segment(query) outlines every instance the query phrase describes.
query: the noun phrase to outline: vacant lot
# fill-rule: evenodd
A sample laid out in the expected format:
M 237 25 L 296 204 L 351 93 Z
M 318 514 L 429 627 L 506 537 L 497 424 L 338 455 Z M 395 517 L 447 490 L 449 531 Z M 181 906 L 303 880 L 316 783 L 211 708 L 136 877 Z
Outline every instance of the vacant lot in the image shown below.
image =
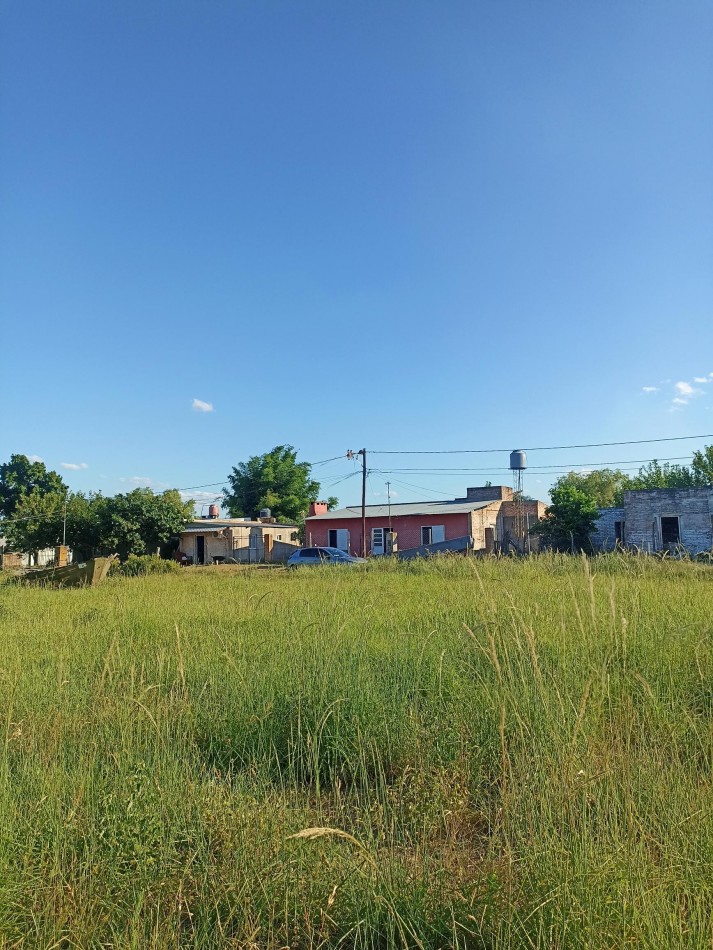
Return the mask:
M 0 584 L 0 690 L 3 750 L 0 766 L 0 946 L 5 947 L 624 947 L 712 947 L 713 922 L 713 569 L 700 565 L 612 557 L 590 561 L 548 557 L 523 562 L 453 560 L 298 572 L 185 570 L 179 575 L 112 580 L 95 590 L 41 590 Z

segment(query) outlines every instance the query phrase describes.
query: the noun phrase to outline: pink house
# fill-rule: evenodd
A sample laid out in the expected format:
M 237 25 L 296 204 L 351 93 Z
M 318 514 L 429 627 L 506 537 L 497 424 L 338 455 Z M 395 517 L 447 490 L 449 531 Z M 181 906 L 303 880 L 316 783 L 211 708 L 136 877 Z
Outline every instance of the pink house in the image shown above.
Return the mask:
M 523 537 L 525 528 L 544 515 L 546 507 L 541 501 L 525 501 L 519 506 L 513 501 L 513 490 L 505 486 L 486 486 L 467 489 L 467 497 L 450 500 L 366 506 L 366 554 L 381 555 L 390 552 L 389 541 L 393 539 L 401 553 L 426 546 L 481 551 L 507 550 L 517 536 Z M 360 505 L 329 511 L 325 502 L 316 502 L 311 507 L 305 525 L 305 546 L 330 546 L 358 555 L 362 555 L 362 513 Z

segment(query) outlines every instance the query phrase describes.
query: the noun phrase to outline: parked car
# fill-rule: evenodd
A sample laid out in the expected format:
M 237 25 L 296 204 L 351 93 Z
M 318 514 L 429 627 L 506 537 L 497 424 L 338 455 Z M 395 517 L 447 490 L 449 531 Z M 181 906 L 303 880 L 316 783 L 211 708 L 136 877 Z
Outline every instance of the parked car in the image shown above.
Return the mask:
M 307 547 L 294 553 L 287 562 L 288 567 L 293 567 L 327 564 L 352 564 L 365 563 L 363 558 L 353 556 L 337 548 L 331 547 Z

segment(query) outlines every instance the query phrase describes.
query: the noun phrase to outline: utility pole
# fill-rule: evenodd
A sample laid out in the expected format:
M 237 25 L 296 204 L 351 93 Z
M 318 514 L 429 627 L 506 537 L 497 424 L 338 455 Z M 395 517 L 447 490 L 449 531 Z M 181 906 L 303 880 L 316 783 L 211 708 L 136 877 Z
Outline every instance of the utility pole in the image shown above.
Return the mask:
M 386 484 L 387 488 L 388 508 L 389 532 L 390 534 L 392 531 L 391 507 L 390 492 L 390 481 L 387 481 Z
M 362 456 L 362 557 L 367 558 L 366 524 L 366 488 L 367 474 L 366 449 L 363 448 L 356 453 Z
M 366 488 L 367 474 L 366 449 L 362 448 L 355 453 L 351 449 L 347 452 L 346 457 L 351 460 L 357 455 L 362 455 L 362 501 L 361 510 L 362 532 L 362 557 L 366 558 L 367 554 L 366 527 Z
M 67 493 L 65 493 L 64 505 L 63 522 L 63 539 L 62 543 L 64 547 L 66 544 L 66 529 L 67 507 Z

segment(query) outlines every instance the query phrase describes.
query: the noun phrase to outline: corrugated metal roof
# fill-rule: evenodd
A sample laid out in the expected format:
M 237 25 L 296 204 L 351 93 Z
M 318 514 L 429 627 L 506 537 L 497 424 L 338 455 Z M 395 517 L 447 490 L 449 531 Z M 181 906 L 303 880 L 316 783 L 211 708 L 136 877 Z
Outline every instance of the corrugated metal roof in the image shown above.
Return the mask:
M 366 517 L 388 518 L 390 511 L 392 519 L 407 515 L 432 515 L 463 514 L 486 508 L 497 502 L 493 500 L 476 502 L 468 502 L 446 500 L 440 501 L 392 504 L 390 508 L 386 505 L 367 505 L 365 509 Z M 313 516 L 306 520 L 312 521 L 319 520 L 348 519 L 352 518 L 357 519 L 361 518 L 361 506 L 351 506 L 346 508 L 329 511 L 325 514 Z

